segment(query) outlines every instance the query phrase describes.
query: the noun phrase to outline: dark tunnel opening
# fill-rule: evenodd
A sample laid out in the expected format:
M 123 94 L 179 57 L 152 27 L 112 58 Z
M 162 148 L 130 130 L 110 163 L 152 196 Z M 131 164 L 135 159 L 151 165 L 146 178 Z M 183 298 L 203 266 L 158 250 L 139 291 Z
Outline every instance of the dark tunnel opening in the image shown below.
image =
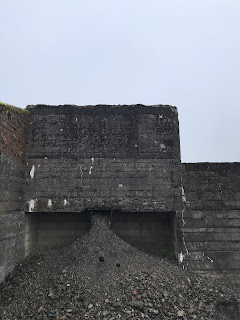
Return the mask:
M 43 248 L 48 248 L 61 247 L 70 244 L 75 240 L 85 235 L 91 228 L 91 215 L 98 214 L 102 215 L 110 228 L 117 236 L 131 245 L 143 250 L 170 255 L 174 255 L 176 251 L 176 216 L 175 212 L 124 212 L 112 210 L 99 210 L 90 210 L 80 213 L 43 212 L 35 213 L 26 213 L 25 254 L 26 256 L 33 250 L 38 247 Z

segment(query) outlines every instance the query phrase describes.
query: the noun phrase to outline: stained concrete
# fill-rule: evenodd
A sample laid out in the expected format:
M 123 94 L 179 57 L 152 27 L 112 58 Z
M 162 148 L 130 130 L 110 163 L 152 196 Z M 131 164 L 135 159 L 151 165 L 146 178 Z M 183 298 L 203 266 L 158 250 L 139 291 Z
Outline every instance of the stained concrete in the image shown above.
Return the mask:
M 176 251 L 176 221 L 175 212 L 153 213 L 141 213 L 113 212 L 112 217 L 112 229 L 114 233 L 122 239 L 135 247 L 149 251 L 161 253 L 168 255 L 174 255 Z
M 35 201 L 33 212 L 82 212 L 87 209 L 102 208 L 112 210 L 120 210 L 128 212 L 161 212 L 178 211 L 182 209 L 181 194 L 180 153 L 177 109 L 169 106 L 145 106 L 141 105 L 125 106 L 91 106 L 81 107 L 69 105 L 63 106 L 48 106 L 39 105 L 28 108 L 30 115 L 30 130 L 28 144 L 28 172 L 26 194 L 26 201 Z M 33 165 L 35 169 L 34 178 L 30 175 Z M 28 204 L 25 211 L 29 211 Z
M 57 212 L 45 213 L 26 213 L 25 250 L 25 256 L 38 247 L 43 248 L 51 248 L 65 246 L 71 243 L 78 238 L 80 238 L 88 232 L 91 228 L 91 222 L 94 215 L 98 214 L 106 217 L 109 226 L 115 234 L 128 243 L 140 249 L 162 254 L 171 255 L 175 255 L 176 231 L 175 212 L 165 213 L 135 213 L 106 210 L 90 210 L 83 213 L 61 213 Z
M 240 214 L 240 163 L 196 163 L 191 164 L 183 164 L 182 169 L 186 203 L 183 219 L 184 218 L 185 241 L 188 252 L 186 259 L 186 263 L 189 268 L 201 273 L 207 272 L 215 277 L 223 277 L 231 281 L 240 282 Z
M 0 104 L 0 282 L 12 270 L 17 263 L 38 246 L 57 246 L 69 243 L 89 230 L 89 221 L 84 216 L 84 212 L 95 210 L 107 210 L 111 212 L 111 221 L 114 232 L 133 245 L 146 249 L 167 251 L 176 255 L 184 268 L 234 281 L 240 281 L 240 238 L 239 234 L 240 222 L 240 163 L 211 163 L 181 164 L 179 134 L 178 116 L 176 107 L 159 105 L 155 106 L 134 105 L 130 106 L 76 106 L 72 105 L 52 106 L 39 105 L 27 107 L 28 111 Z

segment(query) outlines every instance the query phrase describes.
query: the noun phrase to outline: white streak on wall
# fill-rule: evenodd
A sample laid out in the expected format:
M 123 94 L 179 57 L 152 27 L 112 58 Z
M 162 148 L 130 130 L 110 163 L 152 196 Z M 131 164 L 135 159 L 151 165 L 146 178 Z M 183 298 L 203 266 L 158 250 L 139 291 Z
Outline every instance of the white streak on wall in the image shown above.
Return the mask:
M 52 206 L 52 200 L 50 199 L 48 199 L 48 207 L 51 208 Z
M 182 185 L 182 200 L 185 204 L 187 202 L 186 199 L 184 188 Z
M 189 255 L 189 252 L 186 245 L 185 236 L 185 228 L 184 230 L 185 222 L 184 216 L 185 212 L 185 208 L 187 200 L 185 195 L 185 191 L 184 191 L 182 178 L 181 177 L 182 191 L 182 196 L 183 208 L 181 213 L 182 225 L 182 239 L 184 248 L 186 252 L 186 255 Z M 182 253 L 182 250 L 178 256 L 179 263 L 183 263 L 183 262 L 185 258 L 185 254 Z M 182 264 L 183 269 L 185 269 L 185 266 Z
M 30 171 L 30 174 L 31 178 L 34 178 L 35 170 L 35 166 L 33 165 Z
M 91 175 L 94 163 L 94 157 L 91 158 L 91 163 L 89 171 L 90 176 Z
M 178 256 L 178 259 L 180 263 L 182 263 L 184 259 L 184 255 L 183 255 L 182 251 L 181 251 Z
M 38 199 L 33 200 L 32 198 L 29 202 L 27 202 L 29 205 L 29 212 L 33 212 L 35 205 L 35 204 L 37 200 Z
M 185 232 L 184 228 L 185 224 L 184 216 L 185 210 L 185 206 L 182 211 L 182 231 L 183 241 L 184 247 L 186 251 L 187 256 L 189 253 L 189 252 L 186 245 L 185 238 Z
M 66 198 L 65 200 L 64 198 L 63 203 L 64 207 L 65 207 L 69 205 L 69 203 Z

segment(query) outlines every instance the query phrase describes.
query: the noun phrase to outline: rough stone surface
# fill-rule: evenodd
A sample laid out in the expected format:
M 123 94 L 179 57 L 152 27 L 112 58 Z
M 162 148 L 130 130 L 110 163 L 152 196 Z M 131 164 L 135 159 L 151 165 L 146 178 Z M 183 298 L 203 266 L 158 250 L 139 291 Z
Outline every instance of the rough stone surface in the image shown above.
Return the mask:
M 123 212 L 113 211 L 111 217 L 111 226 L 114 233 L 122 239 L 133 246 L 137 247 L 137 248 L 151 252 L 159 252 L 163 253 L 167 255 L 174 255 L 176 250 L 175 224 L 175 220 L 176 216 L 175 212 L 168 212 L 160 213 L 146 212 L 142 213 L 130 212 L 127 213 Z
M 129 214 L 136 212 L 149 212 L 161 213 L 176 212 L 171 222 L 173 231 L 171 237 L 175 254 L 182 250 L 182 227 L 181 212 L 182 208 L 179 133 L 177 108 L 169 106 L 146 106 L 142 105 L 122 106 L 109 106 L 105 105 L 91 106 L 75 106 L 71 105 L 53 106 L 38 105 L 27 107 L 30 114 L 30 125 L 28 145 L 28 170 L 26 194 L 26 211 L 33 212 L 81 212 L 91 209 L 100 209 L 125 212 Z M 148 234 L 152 243 L 156 238 L 156 234 Z
M 4 152 L 4 153 L 9 155 L 16 159 L 20 159 L 21 161 L 25 160 L 27 145 L 26 140 L 27 142 L 29 119 L 29 112 L 23 109 L 18 108 L 8 105 L 2 104 L 0 101 L 0 151 Z
M 25 215 L 24 213 L 25 199 L 25 165 L 23 162 L 26 152 L 26 148 L 28 120 L 28 113 L 20 109 L 13 107 L 0 104 L 0 283 L 8 273 L 13 270 L 14 267 L 19 259 L 23 259 L 24 253 Z
M 240 281 L 240 239 L 239 235 L 240 219 L 240 186 L 239 182 L 240 170 L 240 163 L 216 163 L 180 164 L 180 153 L 177 108 L 169 106 L 145 106 L 141 105 L 125 106 L 47 106 L 41 105 L 28 107 L 28 111 L 0 104 L 0 283 L 13 268 L 17 261 L 39 246 L 57 246 L 69 243 L 84 234 L 89 228 L 87 220 L 75 220 L 75 214 L 89 210 L 110 210 L 112 217 L 112 230 L 123 239 L 134 245 L 143 248 L 162 249 L 166 248 L 178 254 L 179 259 L 184 267 L 202 273 L 208 273 L 216 278 L 223 277 L 231 281 Z
M 240 231 L 240 163 L 197 163 L 193 164 L 183 164 L 183 181 L 186 200 L 185 209 L 183 216 L 184 220 L 184 231 L 186 247 L 190 253 L 186 256 L 188 268 L 201 272 L 207 272 L 217 277 L 222 276 L 226 279 L 240 282 Z
M 208 278 L 201 276 L 197 276 L 181 268 L 173 262 L 170 262 L 159 257 L 146 254 L 127 244 L 110 231 L 104 216 L 94 214 L 92 228 L 88 234 L 65 248 L 51 251 L 42 256 L 27 260 L 16 268 L 14 275 L 10 275 L 0 291 L 0 315 L 2 320 L 27 319 L 109 319 L 115 320 L 120 319 L 164 319 L 231 320 L 238 320 L 240 295 L 239 288 L 227 285 L 223 282 L 209 282 Z
M 29 176 L 26 197 L 29 201 L 34 201 L 34 212 L 47 212 L 51 211 L 78 212 L 91 208 L 116 209 L 129 212 L 160 211 L 177 211 L 181 209 L 181 192 L 180 159 L 178 121 L 177 109 L 169 106 L 145 106 L 141 105 L 125 106 L 91 106 L 81 107 L 68 105 L 64 106 L 48 106 L 39 105 L 32 107 L 28 107 L 30 114 L 30 131 L 28 155 L 29 174 L 33 167 L 35 171 L 33 179 Z M 26 211 L 30 211 L 27 206 Z

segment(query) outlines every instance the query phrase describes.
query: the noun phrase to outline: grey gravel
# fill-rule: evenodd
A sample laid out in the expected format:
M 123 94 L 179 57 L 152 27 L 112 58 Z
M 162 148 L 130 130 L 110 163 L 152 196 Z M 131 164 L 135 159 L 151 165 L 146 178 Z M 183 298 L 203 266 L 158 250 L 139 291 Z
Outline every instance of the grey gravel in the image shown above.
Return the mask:
M 166 319 L 196 319 L 200 320 L 217 319 L 228 319 L 216 314 L 215 304 L 220 301 L 240 301 L 239 287 L 221 282 L 214 282 L 206 276 L 199 276 L 182 269 L 175 262 L 143 252 L 131 246 L 116 236 L 109 228 L 104 216 L 94 214 L 92 228 L 85 236 L 66 247 L 49 251 L 45 253 L 27 259 L 16 267 L 14 271 L 0 287 L 0 319 L 4 320 L 37 319 L 57 319 L 62 320 L 73 319 L 77 320 L 88 319 L 153 319 L 157 320 Z

